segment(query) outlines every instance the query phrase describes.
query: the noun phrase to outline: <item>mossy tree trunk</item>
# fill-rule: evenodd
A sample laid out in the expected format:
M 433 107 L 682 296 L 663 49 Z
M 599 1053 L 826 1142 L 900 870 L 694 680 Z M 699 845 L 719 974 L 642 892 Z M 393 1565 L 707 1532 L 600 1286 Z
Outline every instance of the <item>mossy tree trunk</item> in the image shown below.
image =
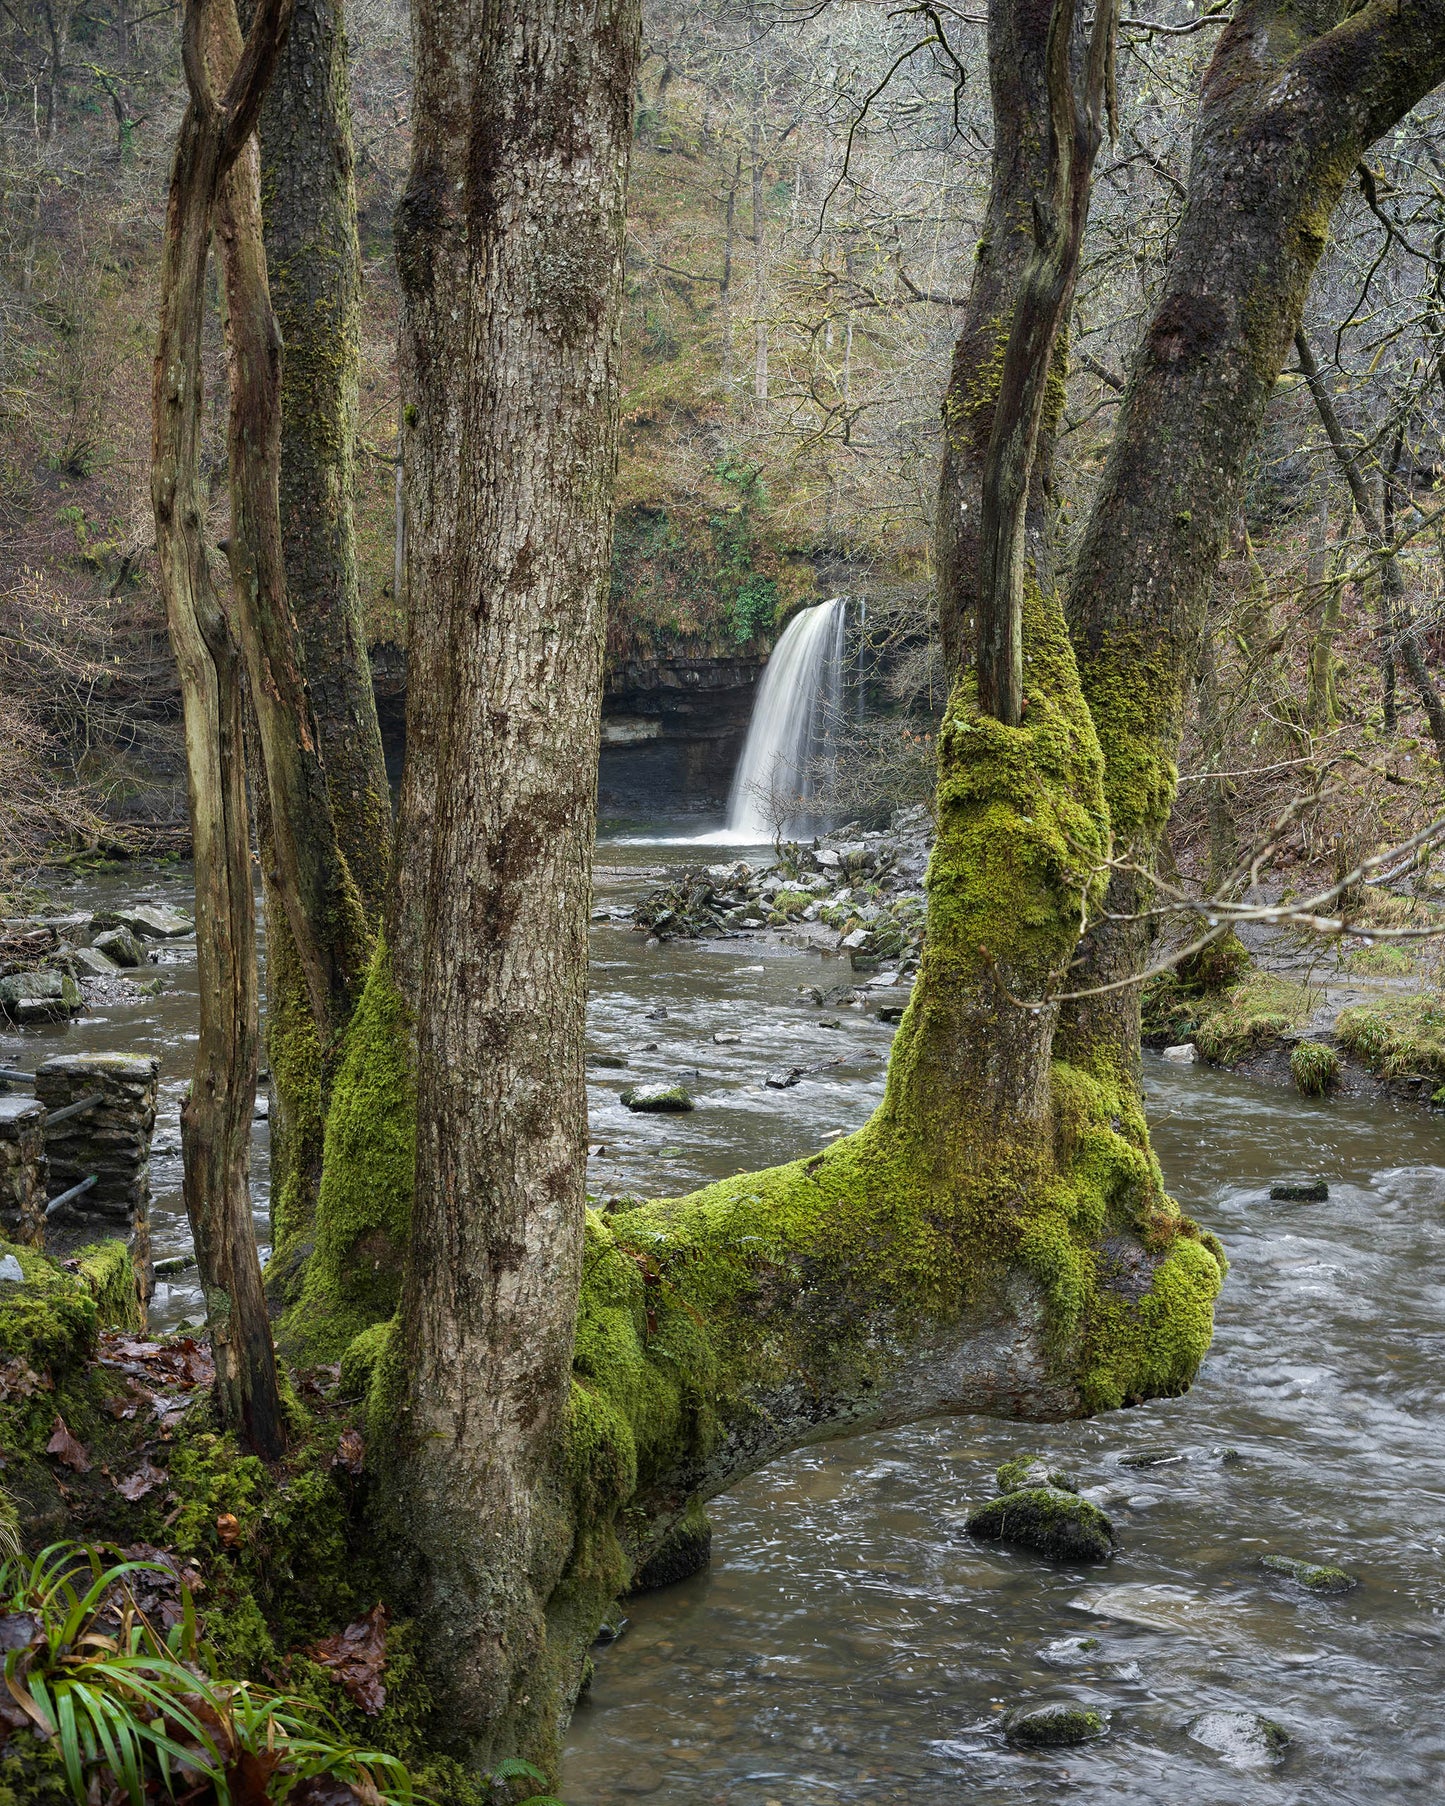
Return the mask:
M 1245 0 L 1223 32 L 1202 87 L 1185 210 L 1157 304 L 1133 362 L 1108 462 L 1076 559 L 1066 608 L 1086 699 L 1104 752 L 1106 793 L 1116 848 L 1147 866 L 1168 823 L 1188 683 L 1194 678 L 1206 606 L 1230 525 L 1240 506 L 1246 460 L 1297 329 L 1335 204 L 1365 150 L 1445 76 L 1445 2 L 1370 0 L 1342 17 L 1338 0 Z M 1073 977 L 1078 990 L 1117 983 L 1139 969 L 1145 929 L 1131 918 L 1147 898 L 1143 880 L 1116 871 L 1109 889 L 1109 917 L 1089 930 Z M 1128 1071 L 1138 1064 L 1138 987 L 1125 987 L 1067 1007 L 1062 1032 L 1073 1057 L 1107 1056 Z
M 275 1456 L 285 1441 L 274 1356 L 251 1217 L 248 1170 L 257 1063 L 255 946 L 243 731 L 244 668 L 233 626 L 212 578 L 199 461 L 202 337 L 209 244 L 218 191 L 247 144 L 289 20 L 289 0 L 263 0 L 229 81 L 218 94 L 207 69 L 217 9 L 205 0 L 189 0 L 183 15 L 183 57 L 189 93 L 173 161 L 162 261 L 159 332 L 153 379 L 152 491 L 162 592 L 181 682 L 196 881 L 200 1030 L 192 1088 L 182 1111 L 183 1186 L 206 1303 L 222 1415 L 256 1451 Z
M 361 284 L 344 10 L 340 0 L 297 0 L 293 23 L 260 120 L 261 192 L 270 290 L 282 339 L 279 505 L 285 575 L 340 849 L 362 908 L 338 917 L 333 930 L 368 940 L 380 920 L 391 870 L 391 807 L 362 617 L 354 520 Z M 269 859 L 263 869 L 267 932 L 267 1049 L 271 1075 L 272 1230 L 278 1256 L 267 1276 L 273 1299 L 291 1302 L 310 1235 L 322 1168 L 324 1125 L 336 1048 L 328 1060 L 309 1003 L 294 939 Z M 348 967 L 357 964 L 366 946 L 338 957 Z

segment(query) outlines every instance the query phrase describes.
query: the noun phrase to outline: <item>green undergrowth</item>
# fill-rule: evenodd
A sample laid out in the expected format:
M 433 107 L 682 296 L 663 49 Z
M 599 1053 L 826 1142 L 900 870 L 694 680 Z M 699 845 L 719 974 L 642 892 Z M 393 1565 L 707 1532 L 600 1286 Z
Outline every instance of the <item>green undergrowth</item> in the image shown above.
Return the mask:
M 1240 982 L 1221 990 L 1197 989 L 1169 974 L 1146 987 L 1143 1002 L 1143 1031 L 1146 1042 L 1161 1045 L 1192 1040 L 1208 1062 L 1229 1067 L 1267 1045 L 1287 1039 L 1301 1030 L 1318 1000 L 1317 993 L 1304 983 L 1255 970 Z
M 1290 1056 L 1290 1072 L 1297 1088 L 1305 1096 L 1323 1096 L 1337 1083 L 1340 1069 L 1339 1057 L 1334 1048 L 1324 1043 L 1305 1041 L 1294 1046 Z
M 1342 1011 L 1334 1027 L 1338 1041 L 1380 1078 L 1389 1081 L 1419 1074 L 1445 1080 L 1445 996 L 1431 993 L 1383 1000 L 1366 1005 L 1353 1006 Z M 1445 1102 L 1445 1087 L 1441 1087 L 1431 1101 Z

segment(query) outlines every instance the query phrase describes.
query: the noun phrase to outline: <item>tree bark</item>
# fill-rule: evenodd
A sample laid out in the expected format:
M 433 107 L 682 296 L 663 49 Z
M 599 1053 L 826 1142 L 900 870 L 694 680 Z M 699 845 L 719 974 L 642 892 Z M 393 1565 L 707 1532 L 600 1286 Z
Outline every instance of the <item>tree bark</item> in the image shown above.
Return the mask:
M 943 403 L 943 457 L 937 537 L 938 589 L 941 631 L 947 669 L 951 675 L 972 659 L 979 596 L 983 476 L 996 416 L 999 372 L 1024 271 L 1035 251 L 1034 198 L 1048 193 L 1050 184 L 1049 101 L 1047 49 L 1054 0 L 996 0 L 989 6 L 988 57 L 994 136 L 989 196 L 962 326 Z M 1028 550 L 1042 584 L 1049 586 L 1051 566 L 1047 499 L 1056 418 L 1046 411 L 1040 423 L 1029 488 L 1025 530 Z
M 560 1708 L 545 1608 L 569 1554 L 564 1437 L 581 1257 L 586 1144 L 583 1050 L 591 857 L 618 411 L 616 372 L 626 173 L 640 29 L 637 0 L 508 0 L 483 19 L 425 0 L 416 8 L 416 138 L 397 230 L 407 428 L 409 650 L 408 733 L 395 942 L 401 992 L 416 1004 L 417 1180 L 393 1385 L 395 1527 L 409 1590 L 425 1618 L 427 1660 L 454 1742 L 473 1757 L 552 1744 Z
M 203 0 L 189 0 L 183 19 L 183 56 L 190 95 L 173 162 L 163 253 L 158 346 L 154 365 L 152 487 L 162 592 L 181 680 L 196 879 L 200 1024 L 194 1080 L 182 1114 L 184 1190 L 206 1302 L 223 1419 L 257 1452 L 274 1457 L 285 1445 L 284 1426 L 251 1213 L 247 1167 L 256 1075 L 256 980 L 249 827 L 245 785 L 242 666 L 232 628 L 213 582 L 206 543 L 205 499 L 199 472 L 202 336 L 208 251 L 216 191 L 248 140 L 289 19 L 289 0 L 262 0 L 231 81 L 217 99 L 205 68 L 213 9 Z
M 1134 361 L 1105 472 L 1076 558 L 1067 610 L 1085 692 L 1105 756 L 1107 797 L 1116 845 L 1147 865 L 1168 822 L 1187 687 L 1197 667 L 1199 635 L 1227 529 L 1240 503 L 1245 463 L 1299 322 L 1309 283 L 1327 238 L 1329 216 L 1364 149 L 1412 108 L 1445 75 L 1445 3 L 1372 0 L 1341 21 L 1335 0 L 1247 0 L 1223 32 L 1203 86 L 1185 212 L 1157 306 Z M 1109 915 L 1087 934 L 1074 976 L 1078 990 L 1116 982 L 1139 970 L 1141 880 L 1117 872 L 1110 886 Z M 1068 1006 L 1061 1033 L 1075 1056 L 1098 1048 L 1130 1070 L 1138 1065 L 1138 988 L 1130 987 Z
M 280 514 L 284 565 L 340 848 L 372 922 L 379 920 L 391 868 L 391 806 L 362 618 L 353 509 L 360 354 L 360 272 L 344 9 L 341 0 L 297 0 L 293 23 L 260 120 L 261 188 L 271 296 L 285 349 L 281 378 Z

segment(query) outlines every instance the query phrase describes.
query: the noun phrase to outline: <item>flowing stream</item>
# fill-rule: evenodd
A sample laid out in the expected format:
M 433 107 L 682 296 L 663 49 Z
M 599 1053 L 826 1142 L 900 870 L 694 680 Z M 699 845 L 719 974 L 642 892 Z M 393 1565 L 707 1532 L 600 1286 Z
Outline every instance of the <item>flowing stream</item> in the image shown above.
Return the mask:
M 706 1575 L 628 1604 L 625 1635 L 596 1652 L 596 1681 L 571 1726 L 563 1790 L 571 1806 L 607 1806 L 644 1796 L 668 1806 L 814 1806 L 814 1802 L 1147 1802 L 1161 1806 L 1311 1806 L 1429 1802 L 1445 1795 L 1445 1435 L 1445 1132 L 1427 1113 L 1392 1105 L 1318 1101 L 1149 1057 L 1146 1076 L 1155 1144 L 1180 1202 L 1224 1238 L 1231 1260 L 1214 1347 L 1191 1394 L 1083 1423 L 1040 1428 L 979 1419 L 953 1419 L 802 1450 L 713 1503 L 714 1565 Z M 792 1156 L 862 1122 L 878 1100 L 892 1030 L 860 1010 L 819 1011 L 796 992 L 847 977 L 837 960 L 747 940 L 649 945 L 628 928 L 594 927 L 589 1046 L 627 1067 L 594 1067 L 589 1080 L 594 1192 L 678 1193 L 709 1178 Z M 193 946 L 167 947 L 163 994 L 98 1008 L 68 1026 L 0 1032 L 0 1061 L 23 1065 L 65 1048 L 134 1048 L 159 1054 L 164 1082 L 154 1172 L 157 1257 L 190 1248 L 179 1206 L 178 1112 L 196 1039 Z M 961 1525 L 1004 1457 L 1037 1449 L 1108 1494 L 1124 1548 L 1107 1570 L 1073 1570 L 968 1540 Z M 1083 1700 L 1112 1714 L 1107 1738 L 1076 1750 L 1029 1753 L 1009 1749 L 999 1727 L 1007 1707 L 1052 1699 Z M 1189 1735 L 1209 1712 L 1262 1712 L 1292 1738 L 1281 1762 L 1255 1765 L 1245 1747 L 1214 1749 Z M 139 898 L 189 902 L 188 872 L 94 876 L 55 893 L 64 908 Z M 1361 1578 L 1351 1594 L 1316 1599 L 1259 1569 L 1264 1552 L 1342 1563 Z M 685 1117 L 631 1116 L 617 1100 L 625 1083 L 683 1074 L 700 1107 Z M 600 846 L 599 900 L 622 903 L 644 888 L 643 847 Z M 1330 1180 L 1325 1204 L 1269 1203 L 1269 1180 L 1307 1172 Z M 199 1315 L 192 1274 L 158 1289 L 154 1316 L 162 1326 Z M 768 1070 L 837 1053 L 842 1062 L 782 1092 L 761 1084 Z M 1062 1638 L 1099 1638 L 1084 1666 L 1052 1667 L 1038 1652 Z M 258 1230 L 264 1238 L 265 1123 L 257 1123 Z
M 826 759 L 830 734 L 836 730 L 842 705 L 847 604 L 843 597 L 835 597 L 795 613 L 768 660 L 753 710 L 745 745 L 729 796 L 727 836 L 741 843 L 765 843 L 774 837 L 775 818 L 782 816 L 782 834 L 792 840 L 813 834 L 816 822 L 806 806 L 817 796 L 817 761 Z

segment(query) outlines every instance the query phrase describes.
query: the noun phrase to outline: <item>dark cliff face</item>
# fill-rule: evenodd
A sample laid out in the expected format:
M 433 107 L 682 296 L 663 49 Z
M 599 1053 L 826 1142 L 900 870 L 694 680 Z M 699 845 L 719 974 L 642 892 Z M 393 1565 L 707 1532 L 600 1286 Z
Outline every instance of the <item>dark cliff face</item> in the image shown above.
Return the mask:
M 599 810 L 649 813 L 691 809 L 714 810 L 724 807 L 746 734 L 764 657 L 752 655 L 687 658 L 639 658 L 620 661 L 607 675 L 603 709 L 599 789 Z M 390 776 L 399 778 L 405 742 L 406 658 L 404 648 L 385 643 L 371 648 L 371 665 Z

